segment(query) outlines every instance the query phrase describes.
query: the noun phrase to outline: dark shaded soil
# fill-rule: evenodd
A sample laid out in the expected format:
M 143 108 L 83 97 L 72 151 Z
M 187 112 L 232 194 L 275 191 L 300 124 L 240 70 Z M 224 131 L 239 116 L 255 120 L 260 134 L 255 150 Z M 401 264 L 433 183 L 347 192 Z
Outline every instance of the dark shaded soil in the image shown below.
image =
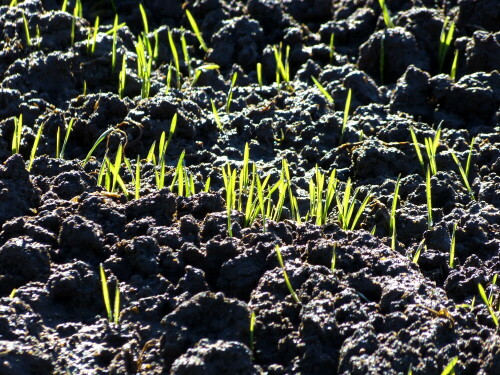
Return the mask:
M 152 46 L 158 33 L 158 58 L 152 65 L 150 98 L 141 98 L 141 79 L 138 75 L 136 45 L 144 27 L 137 0 L 83 1 L 83 18 L 73 18 L 74 0 L 63 13 L 59 1 L 26 0 L 10 7 L 11 0 L 0 0 L 0 209 L 0 374 L 408 374 L 440 374 L 456 356 L 455 374 L 500 374 L 500 332 L 478 291 L 481 283 L 497 318 L 500 310 L 500 292 L 495 277 L 500 271 L 500 2 L 493 0 L 387 0 L 395 27 L 386 29 L 377 0 L 231 0 L 145 1 Z M 231 212 L 233 237 L 228 236 L 226 198 L 221 169 L 227 164 L 241 168 L 245 143 L 261 176 L 271 175 L 269 185 L 279 180 L 283 158 L 290 164 L 292 190 L 297 197 L 302 223 L 293 220 L 289 198 L 278 220 L 264 223 L 261 217 L 245 228 L 243 212 Z M 308 190 L 316 167 L 329 175 L 335 168 L 341 192 L 349 179 L 361 198 L 372 195 L 355 231 L 343 230 L 335 206 L 326 224 L 318 227 L 309 216 Z M 103 157 L 114 160 L 120 142 L 134 169 L 137 156 L 141 159 L 141 181 L 138 200 L 98 184 Z M 413 127 L 427 165 L 424 138 L 434 138 L 439 124 L 441 131 L 436 158 L 437 171 L 430 179 L 433 224 L 429 227 L 425 178 L 409 130 Z M 154 164 L 146 160 L 152 144 L 168 131 L 174 114 L 178 125 L 167 151 L 165 188 L 157 189 Z M 182 151 L 197 194 L 186 197 L 169 188 Z M 100 264 L 107 274 L 112 302 L 118 287 L 121 301 L 118 324 L 108 321 L 101 288 Z M 439 40 L 446 17 L 457 26 L 440 73 Z M 283 59 L 289 46 L 290 82 L 277 84 L 275 52 L 282 42 Z M 194 86 L 180 41 L 184 32 L 192 69 L 207 63 L 219 64 L 219 70 L 204 70 Z M 169 29 L 180 55 L 180 83 L 172 72 L 169 92 L 165 83 L 173 56 L 169 43 Z M 397 178 L 401 180 L 396 216 L 397 240 L 392 250 L 389 220 Z M 190 9 L 210 50 L 202 51 L 184 11 Z M 468 192 L 452 153 L 465 165 L 473 136 Z M 19 154 L 11 155 L 15 121 L 22 113 L 23 127 Z M 116 69 L 112 70 L 114 5 L 124 26 L 116 32 Z M 280 245 L 288 277 L 300 303 L 288 291 L 275 247 Z M 101 134 L 113 128 L 86 165 L 82 161 Z M 57 135 L 61 145 L 72 118 L 72 125 L 63 159 L 56 157 Z M 117 94 L 122 61 L 126 61 L 126 82 L 123 99 Z M 88 48 L 96 15 L 101 19 L 93 55 Z M 349 88 L 353 91 L 349 117 L 342 137 L 343 117 Z M 123 163 L 120 174 L 130 191 L 134 191 L 133 176 Z M 232 74 L 238 74 L 229 112 L 225 112 Z M 30 155 L 39 127 L 44 127 L 31 168 Z M 332 104 L 311 81 L 314 75 L 333 98 Z M 219 129 L 212 111 L 212 101 L 218 109 L 223 130 Z M 449 76 L 456 50 L 458 55 L 455 80 Z M 455 224 L 455 257 L 449 266 Z M 257 63 L 262 63 L 262 86 L 258 84 Z M 210 191 L 200 192 L 210 176 Z M 335 51 L 328 47 L 333 32 Z M 256 322 L 251 333 L 252 312 Z M 29 38 L 22 17 L 28 22 Z

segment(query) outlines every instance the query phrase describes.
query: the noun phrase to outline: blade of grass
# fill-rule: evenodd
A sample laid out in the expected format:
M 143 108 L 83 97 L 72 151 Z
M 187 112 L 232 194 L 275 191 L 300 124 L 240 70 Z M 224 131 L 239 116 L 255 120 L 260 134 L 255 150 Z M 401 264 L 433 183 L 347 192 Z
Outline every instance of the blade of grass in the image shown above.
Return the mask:
M 276 245 L 275 248 L 279 264 L 282 269 L 286 285 L 295 302 L 299 304 L 301 303 L 301 302 L 298 296 L 294 290 L 290 282 L 288 275 L 284 266 L 284 264 L 282 256 L 279 245 Z
M 111 133 L 116 130 L 113 128 L 109 128 L 101 134 L 99 138 L 96 141 L 82 163 L 82 166 L 85 166 L 89 160 L 95 150 L 102 141 Z M 59 139 L 59 138 L 60 137 L 56 138 Z
M 109 323 L 113 321 L 113 314 L 112 314 L 110 298 L 107 279 L 105 273 L 104 269 L 102 264 L 100 264 L 100 271 L 101 285 L 104 302 L 107 314 L 108 319 Z
M 329 102 L 332 103 L 334 102 L 333 98 L 326 90 L 317 79 L 313 76 L 311 76 L 311 78 L 316 86 Z
M 205 52 L 208 52 L 208 48 L 203 38 L 199 28 L 194 18 L 191 13 L 187 8 L 186 11 L 186 15 L 190 24 L 190 25 L 196 36 L 200 44 L 200 45 Z
M 342 144 L 343 139 L 347 122 L 348 118 L 349 111 L 351 103 L 352 94 L 352 90 L 350 89 L 349 88 L 345 105 L 343 121 L 342 127 L 341 131 L 340 144 Z
M 42 123 L 39 128 L 36 136 L 34 142 L 33 146 L 31 151 L 29 164 L 27 170 L 30 171 L 34 160 L 35 158 L 39 142 L 40 139 L 43 131 L 44 124 Z
M 450 268 L 454 268 L 455 251 L 456 239 L 456 230 L 458 223 L 459 222 L 456 222 L 453 227 L 452 235 L 451 239 L 450 252 L 449 264 Z
M 72 118 L 69 123 L 68 127 L 67 127 L 65 136 L 62 148 L 60 153 L 59 156 L 60 159 L 64 159 L 64 156 L 66 147 L 69 137 L 70 133 L 71 134 L 73 126 L 75 120 L 76 119 Z

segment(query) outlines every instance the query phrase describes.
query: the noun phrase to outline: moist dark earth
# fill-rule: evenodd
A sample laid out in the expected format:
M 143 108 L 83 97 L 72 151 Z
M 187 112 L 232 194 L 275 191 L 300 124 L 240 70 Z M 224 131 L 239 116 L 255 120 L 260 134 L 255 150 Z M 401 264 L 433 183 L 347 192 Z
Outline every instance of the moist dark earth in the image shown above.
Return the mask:
M 142 98 L 136 46 L 145 28 L 137 0 L 83 2 L 83 17 L 74 17 L 74 0 L 61 12 L 62 0 L 0 1 L 0 22 L 0 374 L 450 374 L 500 374 L 500 334 L 492 314 L 499 315 L 500 224 L 500 3 L 496 0 L 386 0 L 394 27 L 386 27 L 378 0 L 230 0 L 144 1 L 151 45 L 157 45 L 148 97 Z M 243 165 L 245 144 L 249 144 L 249 168 L 274 185 L 280 178 L 283 159 L 290 165 L 290 183 L 302 219 L 298 222 L 287 194 L 281 214 L 269 221 L 258 215 L 252 225 L 245 225 L 245 211 L 232 210 L 230 236 L 222 170 L 228 165 L 239 172 Z M 324 225 L 318 225 L 309 211 L 309 184 L 317 168 L 322 173 L 336 172 L 340 198 L 349 180 L 358 192 L 355 207 L 370 196 L 354 230 L 343 230 L 335 201 Z M 122 163 L 119 173 L 131 195 L 105 184 L 102 165 L 105 156 L 114 162 L 120 144 L 134 171 L 139 158 L 141 179 L 135 197 L 135 175 Z M 158 189 L 156 177 L 161 171 L 148 155 L 152 144 L 168 131 L 175 114 L 178 123 L 166 153 L 165 187 Z M 185 168 L 193 178 L 195 194 L 180 194 L 173 175 L 183 150 Z M 109 319 L 103 297 L 100 264 L 107 277 L 112 310 L 117 288 L 120 296 L 118 322 Z M 440 128 L 441 134 L 436 145 L 436 170 L 426 188 L 428 159 L 424 139 L 433 139 Z M 398 176 L 401 184 L 395 213 L 396 241 L 391 245 L 390 217 Z M 448 50 L 440 60 L 440 36 L 453 22 L 455 29 Z M 185 13 L 190 10 L 209 49 L 204 51 Z M 15 123 L 23 115 L 20 149 L 12 151 Z M 469 193 L 452 153 L 464 168 L 470 152 Z M 288 290 L 275 246 L 279 245 L 287 275 L 299 301 Z M 58 132 L 61 145 L 72 122 L 63 158 L 56 157 Z M 215 63 L 219 69 L 205 69 L 193 85 L 194 68 Z M 179 76 L 169 41 L 169 29 L 179 55 Z M 275 58 L 275 50 L 290 73 L 286 83 Z M 414 129 L 425 167 L 420 162 L 409 130 Z M 109 128 L 107 135 L 84 164 L 84 160 L 96 141 Z M 93 53 L 90 49 L 97 15 L 100 20 Z M 124 92 L 119 95 L 120 74 L 126 61 Z M 432 226 L 428 221 L 427 191 L 431 190 Z M 43 126 L 34 160 L 30 161 L 37 132 Z M 237 76 L 228 112 L 226 108 L 234 72 Z M 331 96 L 332 102 L 312 82 L 313 75 Z M 352 94 L 347 121 L 342 131 L 349 89 Z M 490 311 L 479 292 L 479 284 L 484 288 Z M 212 103 L 219 111 L 220 127 L 212 109 Z M 115 14 L 119 14 L 117 31 L 113 33 Z M 211 182 L 207 192 L 203 192 L 208 177 Z M 116 67 L 112 69 L 114 43 Z M 449 251 L 456 248 L 452 264 Z

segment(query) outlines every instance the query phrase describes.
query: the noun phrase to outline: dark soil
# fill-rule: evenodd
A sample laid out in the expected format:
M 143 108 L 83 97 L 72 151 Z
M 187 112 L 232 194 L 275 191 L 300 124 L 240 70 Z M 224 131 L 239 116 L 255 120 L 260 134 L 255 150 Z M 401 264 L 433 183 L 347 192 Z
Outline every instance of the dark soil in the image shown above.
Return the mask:
M 0 375 L 95 374 L 403 374 L 440 374 L 456 356 L 455 374 L 500 374 L 500 333 L 491 314 L 500 315 L 500 289 L 495 277 L 500 271 L 500 2 L 496 0 L 386 0 L 396 27 L 386 29 L 378 0 L 230 0 L 144 1 L 152 44 L 158 34 L 158 58 L 152 65 L 150 97 L 142 99 L 135 46 L 144 27 L 136 0 L 83 1 L 83 18 L 73 18 L 74 1 L 68 1 L 68 13 L 60 11 L 62 1 L 20 0 L 18 6 L 0 0 L 0 181 Z M 259 219 L 245 228 L 242 212 L 232 211 L 232 238 L 228 233 L 222 168 L 227 164 L 241 168 L 245 143 L 261 176 L 270 175 L 270 185 L 280 178 L 282 159 L 287 159 L 303 222 L 293 221 L 288 198 L 278 222 Z M 313 219 L 303 220 L 309 208 L 308 188 L 316 166 L 329 175 L 335 168 L 342 192 L 349 178 L 361 201 L 370 191 L 372 196 L 355 231 L 342 230 L 335 206 L 326 225 L 316 226 Z M 134 169 L 136 157 L 142 158 L 139 200 L 97 185 L 104 155 L 113 161 L 120 142 Z M 412 126 L 420 143 L 435 135 L 439 124 L 442 132 L 436 155 L 437 172 L 431 176 L 433 226 L 428 225 L 426 178 L 409 133 Z M 154 165 L 146 160 L 151 145 L 166 131 L 177 113 L 177 128 L 167 151 L 165 188 L 157 190 Z M 210 176 L 210 191 L 184 197 L 169 189 L 181 151 L 198 193 Z M 108 320 L 101 287 L 100 264 L 106 272 L 112 304 L 118 287 L 121 299 L 118 325 Z M 277 85 L 274 47 L 282 43 L 283 58 L 288 45 L 291 82 Z M 215 62 L 220 69 L 204 71 L 192 87 L 180 40 L 183 31 L 193 67 Z M 175 71 L 167 94 L 166 79 L 172 57 L 168 35 L 169 28 L 179 51 L 182 82 L 177 86 Z M 457 26 L 440 73 L 439 40 L 447 16 Z M 397 176 L 402 176 L 396 215 L 397 243 L 392 250 L 389 220 Z M 466 189 L 452 151 L 464 166 L 474 136 L 469 178 L 472 194 Z M 194 15 L 209 49 L 205 54 L 185 15 L 186 8 Z M 20 153 L 12 155 L 15 118 L 22 114 L 23 124 Z M 55 158 L 58 131 L 62 142 L 71 119 L 73 124 L 63 159 Z M 300 304 L 290 294 L 274 248 L 280 245 L 286 271 Z M 116 69 L 111 70 L 115 6 L 122 26 L 116 33 Z M 353 93 L 345 134 L 340 136 L 348 89 Z M 86 165 L 82 162 L 100 135 L 113 128 Z M 118 96 L 119 75 L 124 57 L 127 65 L 124 96 Z M 88 48 L 96 15 L 101 19 L 93 55 Z M 28 168 L 32 147 L 39 127 L 44 127 L 33 164 Z M 238 73 L 229 113 L 224 112 L 233 73 Z M 313 75 L 335 100 L 331 104 L 312 82 Z M 121 171 L 125 184 L 133 191 L 132 177 L 123 163 Z M 218 107 L 223 129 L 219 130 L 213 115 L 211 101 Z M 492 314 L 479 294 L 479 283 L 490 298 Z M 449 78 L 455 52 L 459 53 L 455 79 Z M 455 260 L 450 267 L 450 251 L 455 223 Z M 256 63 L 262 63 L 262 87 L 257 82 Z M 335 34 L 333 55 L 329 48 L 331 34 Z M 254 332 L 250 330 L 252 311 L 255 315 Z M 31 36 L 26 35 L 23 13 Z

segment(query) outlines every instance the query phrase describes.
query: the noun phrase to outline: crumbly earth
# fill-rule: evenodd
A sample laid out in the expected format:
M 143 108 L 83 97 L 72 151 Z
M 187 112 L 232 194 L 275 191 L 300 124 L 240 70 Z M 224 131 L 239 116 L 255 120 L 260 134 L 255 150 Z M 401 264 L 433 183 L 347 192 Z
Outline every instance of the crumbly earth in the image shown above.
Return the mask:
M 141 99 L 141 79 L 138 75 L 136 45 L 144 28 L 137 0 L 83 1 L 83 18 L 72 17 L 75 1 L 68 1 L 67 12 L 61 12 L 61 0 L 0 1 L 0 220 L 0 375 L 95 374 L 377 374 L 439 374 L 455 360 L 455 374 L 500 374 L 500 335 L 492 314 L 499 315 L 500 294 L 495 277 L 500 271 L 500 3 L 496 0 L 386 0 L 395 27 L 387 29 L 377 0 L 173 0 L 144 2 L 153 47 L 158 34 L 157 58 L 152 64 L 150 96 Z M 282 159 L 287 160 L 302 222 L 293 221 L 288 198 L 279 220 L 244 225 L 243 212 L 231 212 L 232 238 L 229 234 L 222 169 L 227 164 L 241 168 L 246 142 L 259 174 L 274 183 L 280 178 Z M 316 167 L 329 175 L 335 168 L 342 192 L 349 178 L 360 202 L 368 193 L 372 195 L 354 231 L 343 230 L 334 207 L 325 226 L 304 219 L 309 208 L 308 189 Z M 134 169 L 136 157 L 142 159 L 139 198 L 125 196 L 118 187 L 112 194 L 97 183 L 105 154 L 113 161 L 120 142 Z M 428 225 L 426 178 L 409 132 L 413 127 L 426 165 L 425 138 L 434 138 L 439 124 L 441 133 L 435 156 L 437 171 L 430 179 L 433 225 Z M 150 146 L 169 130 L 174 114 L 178 124 L 166 155 L 165 189 L 157 189 L 154 165 L 146 160 Z M 185 198 L 169 190 L 181 152 L 198 193 Z M 119 324 L 109 321 L 104 304 L 99 265 L 107 275 L 112 306 L 117 287 L 120 293 Z M 456 26 L 451 44 L 440 64 L 440 36 L 447 17 Z M 397 177 L 401 176 L 396 218 L 396 244 L 391 248 L 389 221 Z M 291 81 L 276 84 L 276 52 L 281 44 L 282 62 L 287 55 Z M 179 52 L 181 81 L 171 67 L 171 88 L 167 89 L 167 76 L 173 56 L 169 43 L 169 29 Z M 22 114 L 23 126 L 19 154 L 12 155 L 15 118 Z M 452 155 L 453 151 L 464 168 L 471 148 L 469 193 Z M 191 11 L 209 48 L 202 50 L 184 10 Z M 287 273 L 299 302 L 289 292 L 276 253 L 279 244 Z M 55 158 L 58 135 L 61 143 L 73 118 L 63 160 Z M 203 71 L 194 85 L 192 69 L 211 62 L 220 69 Z M 88 163 L 82 163 L 101 133 L 114 129 L 94 151 Z M 117 94 L 123 60 L 127 68 L 123 99 Z M 28 162 L 39 127 L 44 126 L 32 165 Z M 132 176 L 123 164 L 120 174 L 128 188 L 133 191 Z M 233 73 L 238 74 L 229 111 L 225 111 Z M 93 53 L 90 49 L 96 15 L 101 19 Z M 342 134 L 348 89 L 352 92 L 348 121 Z M 314 75 L 334 100 L 330 102 L 311 81 Z M 480 283 L 490 300 L 491 314 L 478 292 Z M 124 25 L 112 34 L 115 10 Z M 186 65 L 181 40 L 183 33 L 191 61 Z M 212 112 L 212 101 L 219 110 L 221 130 Z M 116 68 L 112 69 L 113 38 L 116 42 Z M 258 85 L 257 63 L 262 63 L 262 85 Z M 454 80 L 450 75 L 456 50 L 457 62 Z M 453 266 L 449 261 L 455 224 Z M 210 191 L 200 192 L 210 176 Z

